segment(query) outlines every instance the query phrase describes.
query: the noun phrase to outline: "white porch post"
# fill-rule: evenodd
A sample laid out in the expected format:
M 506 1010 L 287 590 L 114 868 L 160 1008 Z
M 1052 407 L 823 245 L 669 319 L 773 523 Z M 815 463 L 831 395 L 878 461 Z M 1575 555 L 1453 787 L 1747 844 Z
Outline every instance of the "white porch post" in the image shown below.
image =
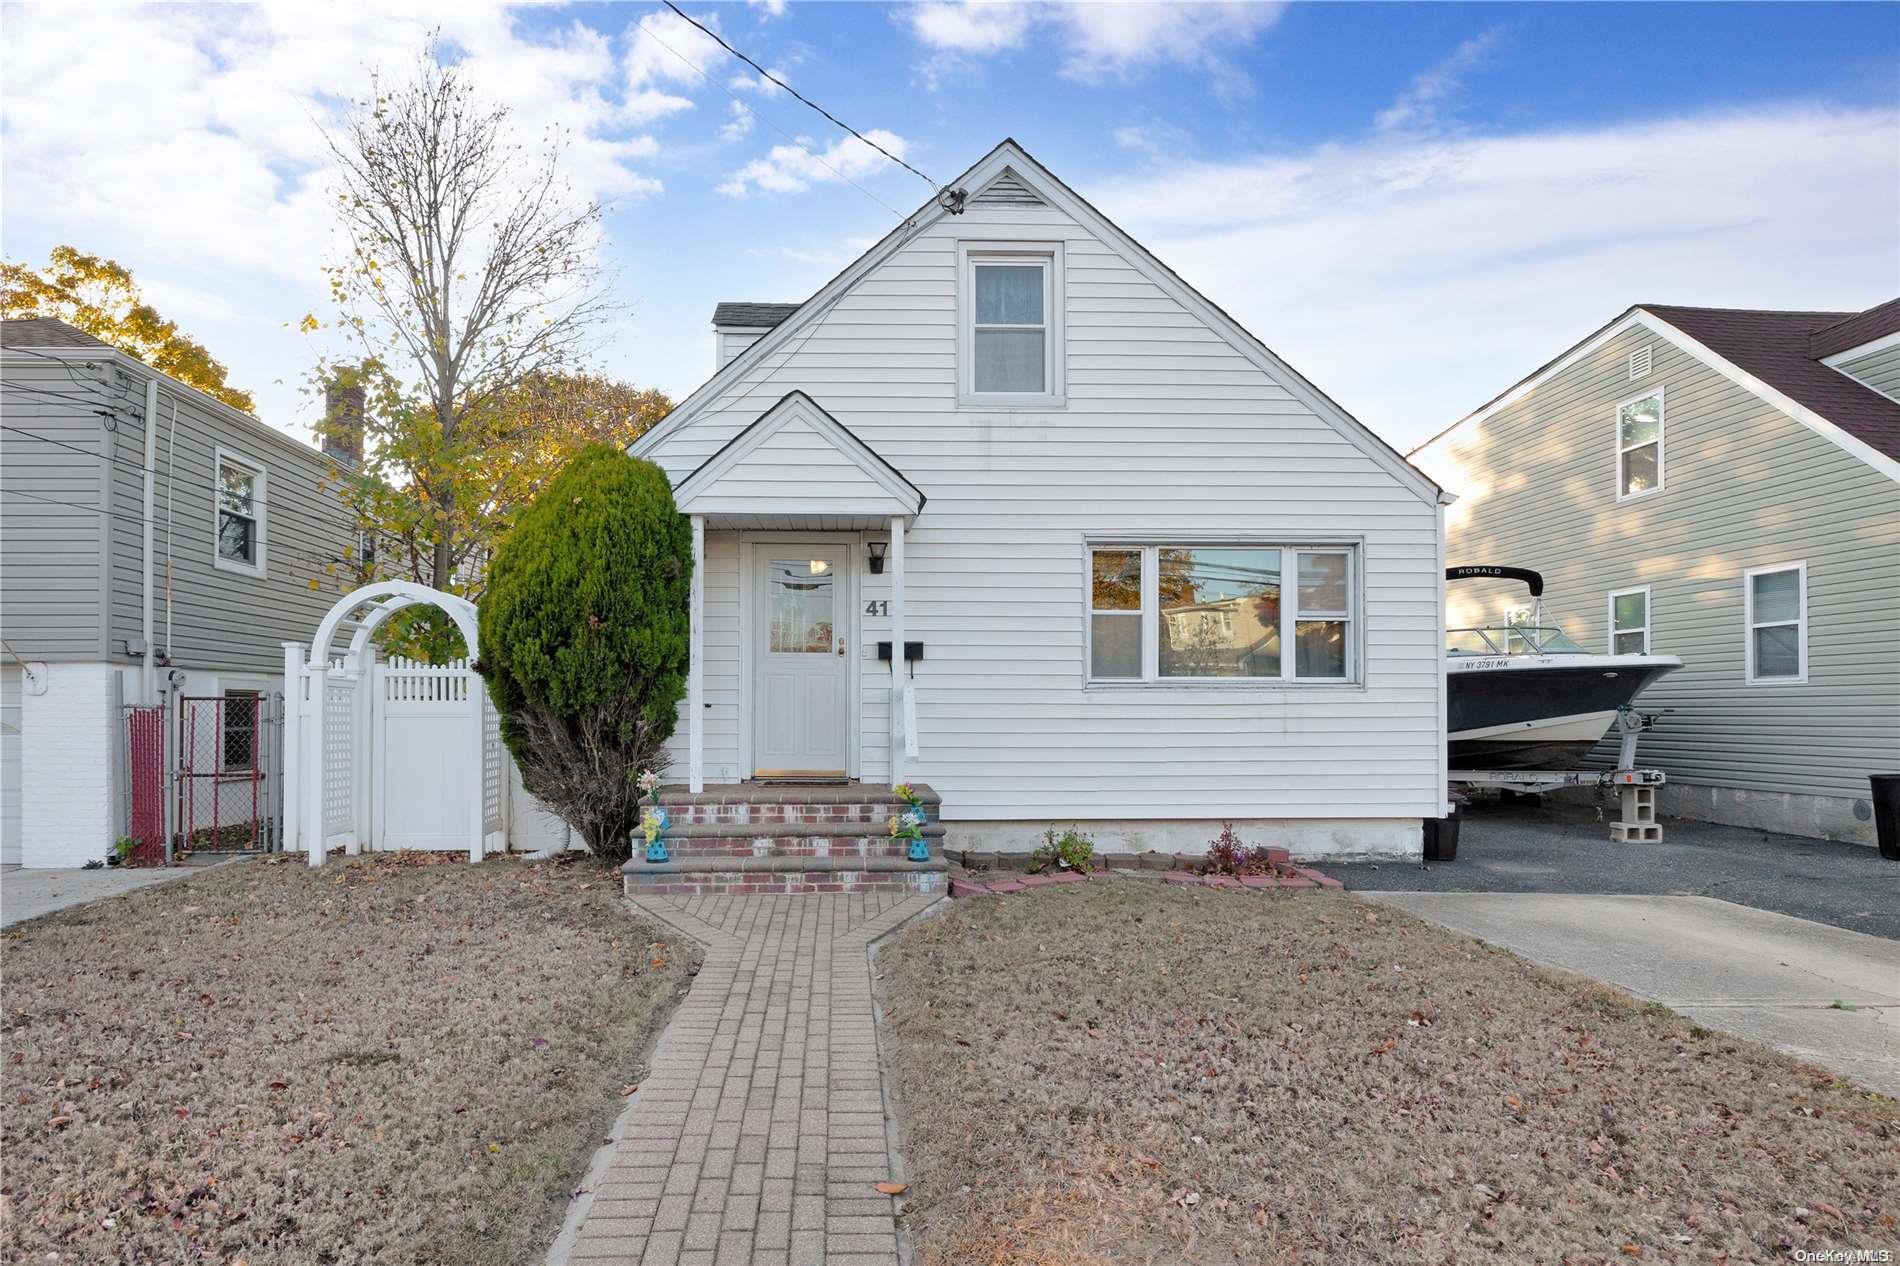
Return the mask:
M 458 662 L 463 666 L 463 680 L 468 711 L 467 729 L 469 750 L 469 767 L 473 772 L 468 791 L 470 798 L 470 862 L 478 862 L 483 859 L 486 833 L 485 812 L 485 783 L 484 722 L 482 708 L 483 682 L 469 666 L 476 660 L 477 648 L 471 645 L 466 649 L 464 658 Z
M 691 515 L 693 562 L 690 589 L 689 615 L 690 625 L 689 641 L 690 649 L 687 705 L 689 716 L 689 791 L 700 793 L 704 786 L 704 606 L 705 530 L 704 515 Z
M 283 781 L 279 848 L 286 853 L 298 850 L 300 841 L 299 794 L 304 771 L 301 763 L 302 691 L 303 646 L 294 642 L 283 642 L 282 646 L 284 657 L 284 690 L 285 712 L 283 725 L 284 743 L 281 768 Z
M 905 749 L 903 693 L 906 672 L 905 649 L 905 599 L 904 520 L 902 516 L 892 516 L 890 523 L 890 541 L 887 560 L 890 574 L 890 616 L 892 641 L 889 734 L 891 743 L 890 760 L 890 782 L 894 785 L 904 781 L 904 755 Z

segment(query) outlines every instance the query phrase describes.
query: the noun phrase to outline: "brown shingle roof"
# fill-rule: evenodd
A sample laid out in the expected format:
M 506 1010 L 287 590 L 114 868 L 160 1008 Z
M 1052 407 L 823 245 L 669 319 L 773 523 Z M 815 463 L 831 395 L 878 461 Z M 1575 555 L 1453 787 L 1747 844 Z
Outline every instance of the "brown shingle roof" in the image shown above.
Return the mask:
M 722 302 L 716 305 L 712 323 L 717 326 L 734 326 L 744 328 L 774 328 L 790 317 L 802 305 L 795 303 L 746 302 Z
M 1641 309 L 1670 324 L 1738 367 L 1886 456 L 1900 458 L 1900 404 L 1821 363 L 1812 350 L 1811 339 L 1817 331 L 1844 327 L 1883 310 L 1879 307 L 1863 313 L 1763 311 L 1642 304 Z
M 0 346 L 18 348 L 66 347 L 71 348 L 110 348 L 111 345 L 64 322 L 53 318 L 21 318 L 0 321 Z
M 1900 297 L 1816 330 L 1810 337 L 1809 355 L 1821 360 L 1900 330 Z

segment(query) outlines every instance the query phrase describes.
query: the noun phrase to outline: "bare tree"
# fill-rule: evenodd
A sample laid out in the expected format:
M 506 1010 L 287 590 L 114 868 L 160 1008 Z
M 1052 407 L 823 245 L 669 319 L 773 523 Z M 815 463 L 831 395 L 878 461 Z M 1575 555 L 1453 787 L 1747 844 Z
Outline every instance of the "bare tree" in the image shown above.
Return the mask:
M 449 589 L 460 559 L 458 505 L 481 439 L 471 422 L 527 379 L 561 370 L 583 349 L 592 326 L 607 313 L 604 279 L 591 262 L 603 209 L 598 202 L 577 198 L 558 172 L 562 146 L 556 135 L 533 149 L 513 138 L 507 108 L 482 101 L 459 67 L 444 62 L 439 41 L 432 35 L 405 81 L 391 86 L 372 74 L 370 97 L 357 102 L 340 129 L 324 133 L 339 168 L 336 208 L 350 244 L 346 256 L 325 271 L 346 330 L 361 343 L 364 363 L 415 367 L 403 393 L 416 403 L 393 472 L 427 508 L 433 585 Z

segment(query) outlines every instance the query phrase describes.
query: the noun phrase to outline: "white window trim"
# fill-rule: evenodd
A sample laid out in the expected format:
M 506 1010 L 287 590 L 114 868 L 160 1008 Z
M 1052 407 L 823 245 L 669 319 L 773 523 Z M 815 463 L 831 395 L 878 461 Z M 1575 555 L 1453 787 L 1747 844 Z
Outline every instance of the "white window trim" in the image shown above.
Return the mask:
M 995 241 L 978 239 L 958 241 L 957 321 L 958 325 L 958 407 L 1044 409 L 1066 407 L 1066 349 L 1064 244 L 1060 241 Z M 974 268 L 977 263 L 1000 263 L 1020 262 L 1043 264 L 1045 273 L 1045 366 L 1048 389 L 1042 392 L 975 392 L 974 387 Z
M 1363 689 L 1363 658 L 1362 540 L 1345 538 L 1311 540 L 1160 533 L 1138 537 L 1087 536 L 1081 554 L 1084 590 L 1081 604 L 1083 643 L 1081 670 L 1085 690 L 1217 689 L 1222 690 Z M 1235 548 L 1278 549 L 1282 554 L 1281 630 L 1281 677 L 1208 677 L 1162 676 L 1159 671 L 1159 551 L 1164 548 Z M 1142 632 L 1142 668 L 1140 678 L 1098 678 L 1093 676 L 1092 629 L 1092 553 L 1097 550 L 1138 549 L 1141 554 L 1141 600 L 1138 610 Z M 1305 613 L 1305 619 L 1343 619 L 1346 623 L 1346 674 L 1338 677 L 1297 677 L 1296 626 L 1299 621 L 1297 555 L 1301 553 L 1343 553 L 1348 561 L 1348 607 L 1345 613 Z
M 264 579 L 268 573 L 266 546 L 267 538 L 267 470 L 263 463 L 242 453 L 218 445 L 214 447 L 214 458 L 211 494 L 211 559 L 215 569 Z M 224 557 L 219 550 L 221 502 L 221 469 L 227 465 L 242 468 L 253 475 L 254 562 L 246 563 Z
M 1667 410 L 1663 384 L 1621 401 L 1615 406 L 1612 419 L 1613 435 L 1613 477 L 1617 503 L 1636 500 L 1664 491 L 1666 483 L 1666 440 Z M 1622 437 L 1622 412 L 1629 406 L 1654 396 L 1658 404 L 1658 420 L 1655 444 L 1657 451 L 1657 481 L 1654 487 L 1636 492 L 1625 493 L 1624 488 L 1623 458 L 1627 452 L 1649 445 L 1646 443 L 1625 446 Z
M 1606 642 L 1606 653 L 1613 655 L 1621 653 L 1616 648 L 1618 635 L 1638 632 L 1642 633 L 1642 645 L 1640 651 L 1631 653 L 1647 655 L 1651 653 L 1652 641 L 1653 612 L 1650 586 L 1645 585 L 1612 591 L 1607 595 L 1606 604 L 1607 629 Z M 1644 622 L 1639 628 L 1619 629 L 1616 622 L 1616 607 L 1617 599 L 1639 593 L 1644 598 Z
M 1745 678 L 1747 684 L 1768 686 L 1805 684 L 1808 680 L 1809 634 L 1807 574 L 1805 559 L 1756 567 L 1746 570 L 1743 576 L 1745 611 Z M 1755 661 L 1755 631 L 1759 628 L 1784 626 L 1792 623 L 1798 630 L 1798 672 L 1792 676 L 1758 676 Z M 1756 576 L 1788 571 L 1798 572 L 1798 616 L 1796 620 L 1756 621 L 1754 610 L 1753 581 Z

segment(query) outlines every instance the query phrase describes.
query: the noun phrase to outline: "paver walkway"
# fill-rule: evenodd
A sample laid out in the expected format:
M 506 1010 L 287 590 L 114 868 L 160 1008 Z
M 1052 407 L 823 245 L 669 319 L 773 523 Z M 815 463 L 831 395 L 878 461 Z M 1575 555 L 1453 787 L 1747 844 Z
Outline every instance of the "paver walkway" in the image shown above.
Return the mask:
M 642 912 L 705 945 L 704 965 L 656 1049 L 652 1074 L 635 1093 L 629 1121 L 567 1259 L 579 1266 L 740 1266 L 895 1266 L 899 1259 L 894 1200 L 874 1189 L 898 1171 L 889 1143 L 876 1044 L 869 945 L 940 899 L 936 895 L 855 894 L 636 899 Z

